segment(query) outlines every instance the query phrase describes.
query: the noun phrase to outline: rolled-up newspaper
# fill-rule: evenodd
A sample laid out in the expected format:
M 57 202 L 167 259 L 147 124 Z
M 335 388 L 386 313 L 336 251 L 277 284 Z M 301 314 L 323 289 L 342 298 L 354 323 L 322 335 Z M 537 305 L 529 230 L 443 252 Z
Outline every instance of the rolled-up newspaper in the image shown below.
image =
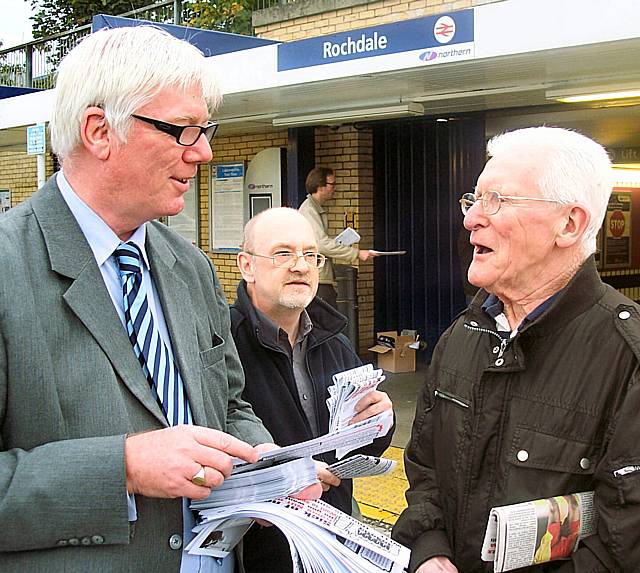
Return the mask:
M 569 558 L 576 548 L 581 539 L 595 533 L 596 529 L 596 516 L 593 503 L 593 491 L 553 497 L 493 508 L 490 513 L 481 554 L 483 561 L 494 561 L 494 572 L 498 573 L 559 559 Z

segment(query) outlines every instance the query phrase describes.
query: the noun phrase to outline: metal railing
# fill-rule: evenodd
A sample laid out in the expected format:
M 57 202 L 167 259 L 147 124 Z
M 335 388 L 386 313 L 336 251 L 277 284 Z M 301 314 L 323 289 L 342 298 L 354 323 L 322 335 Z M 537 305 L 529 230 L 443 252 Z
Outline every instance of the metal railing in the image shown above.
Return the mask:
M 255 0 L 254 10 L 260 10 L 270 8 L 276 6 L 298 3 L 301 0 Z
M 55 87 L 55 73 L 60 60 L 83 38 L 91 33 L 91 23 L 76 28 L 72 30 L 29 42 L 0 51 L 0 85 L 19 87 L 31 87 L 47 89 Z M 182 0 L 166 0 L 118 15 L 122 16 L 161 23 L 181 23 L 189 15 L 190 11 L 187 3 Z

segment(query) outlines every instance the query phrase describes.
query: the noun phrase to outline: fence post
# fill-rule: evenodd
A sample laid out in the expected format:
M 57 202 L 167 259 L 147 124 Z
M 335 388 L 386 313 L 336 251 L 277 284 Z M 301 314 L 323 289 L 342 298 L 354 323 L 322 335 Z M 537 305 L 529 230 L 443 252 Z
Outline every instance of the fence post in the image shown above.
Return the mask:
M 29 88 L 33 87 L 33 73 L 32 69 L 33 57 L 33 45 L 28 43 L 25 47 L 25 87 Z
M 182 0 L 174 0 L 174 24 L 177 25 L 181 25 L 182 23 Z
M 352 266 L 336 264 L 334 268 L 336 282 L 337 298 L 337 308 L 347 319 L 346 334 L 356 351 L 359 352 L 359 313 L 357 289 L 358 268 Z

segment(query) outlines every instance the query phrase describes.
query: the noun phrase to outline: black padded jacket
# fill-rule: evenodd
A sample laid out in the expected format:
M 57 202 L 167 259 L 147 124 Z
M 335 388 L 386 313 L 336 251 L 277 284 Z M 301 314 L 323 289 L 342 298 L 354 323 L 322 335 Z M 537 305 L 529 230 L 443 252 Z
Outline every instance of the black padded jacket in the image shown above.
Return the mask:
M 410 442 L 405 452 L 405 468 L 411 485 L 407 495 L 409 506 L 395 525 L 392 536 L 412 549 L 410 572 L 432 556 L 447 555 L 462 573 L 485 573 L 493 570 L 493 564 L 481 562 L 480 553 L 489 513 L 492 507 L 589 490 L 595 490 L 595 507 L 599 518 L 597 534 L 583 540 L 571 560 L 529 567 L 530 572 L 640 572 L 640 307 L 601 281 L 591 257 L 552 303 L 539 317 L 522 328 L 511 341 L 503 341 L 495 331 L 495 322 L 480 308 L 488 293 L 480 291 L 468 309 L 457 317 L 438 343 L 417 408 Z

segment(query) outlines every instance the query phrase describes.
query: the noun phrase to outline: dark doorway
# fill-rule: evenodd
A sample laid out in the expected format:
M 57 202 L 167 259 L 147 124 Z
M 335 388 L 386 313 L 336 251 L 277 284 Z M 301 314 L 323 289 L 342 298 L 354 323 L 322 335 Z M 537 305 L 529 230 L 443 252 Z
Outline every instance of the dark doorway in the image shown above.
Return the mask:
M 463 193 L 472 191 L 485 162 L 485 126 L 483 116 L 474 116 L 439 122 L 435 120 L 410 120 L 374 126 L 374 243 L 379 250 L 407 250 L 406 256 L 378 258 L 375 264 L 375 331 L 407 328 L 416 329 L 427 344 L 429 357 L 439 336 L 466 304 L 466 296 L 474 291 L 466 280 L 466 270 L 472 256 L 467 234 L 462 225 L 462 215 L 458 200 Z

